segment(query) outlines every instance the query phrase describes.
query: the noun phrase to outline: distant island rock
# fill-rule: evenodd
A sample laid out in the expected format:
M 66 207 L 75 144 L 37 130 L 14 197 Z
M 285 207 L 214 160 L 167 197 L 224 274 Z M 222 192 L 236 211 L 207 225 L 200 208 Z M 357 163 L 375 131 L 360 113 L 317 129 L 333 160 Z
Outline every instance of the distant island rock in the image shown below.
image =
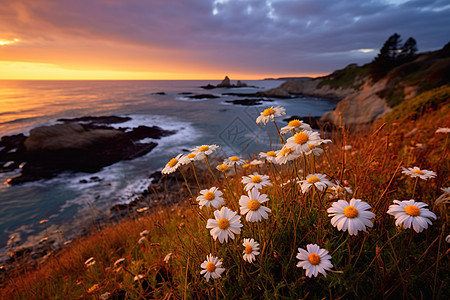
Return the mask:
M 205 86 L 201 86 L 201 88 L 206 89 L 225 88 L 236 88 L 249 87 L 247 84 L 238 80 L 236 84 L 232 84 L 228 76 L 226 76 L 222 81 L 222 82 L 217 85 L 213 85 L 209 84 Z
M 105 167 L 121 160 L 130 160 L 150 152 L 158 144 L 154 142 L 144 143 L 138 142 L 145 138 L 158 139 L 176 132 L 164 130 L 157 126 L 140 126 L 131 130 L 124 128 L 115 129 L 107 124 L 123 123 L 131 118 L 124 117 L 109 116 L 103 117 L 87 117 L 73 119 L 60 119 L 64 123 L 47 126 L 42 126 L 32 129 L 28 137 L 22 134 L 11 136 L 4 136 L 0 141 L 0 172 L 10 171 L 19 167 L 21 168 L 21 174 L 9 180 L 9 184 L 17 184 L 40 179 L 49 179 L 64 171 L 73 171 L 94 173 Z

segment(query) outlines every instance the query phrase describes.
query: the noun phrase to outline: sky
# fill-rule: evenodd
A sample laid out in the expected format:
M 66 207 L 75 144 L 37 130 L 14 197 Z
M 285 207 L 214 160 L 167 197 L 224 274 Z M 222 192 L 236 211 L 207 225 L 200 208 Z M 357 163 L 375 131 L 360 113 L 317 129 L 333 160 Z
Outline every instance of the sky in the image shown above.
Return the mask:
M 324 75 L 353 63 L 364 64 L 372 60 L 390 35 L 398 33 L 405 42 L 410 36 L 415 39 L 420 52 L 440 49 L 450 41 L 450 0 L 266 0 L 2 0 L 0 7 L 0 79 L 222 79 L 226 74 L 232 79 L 260 79 L 268 77 L 301 76 L 317 76 Z

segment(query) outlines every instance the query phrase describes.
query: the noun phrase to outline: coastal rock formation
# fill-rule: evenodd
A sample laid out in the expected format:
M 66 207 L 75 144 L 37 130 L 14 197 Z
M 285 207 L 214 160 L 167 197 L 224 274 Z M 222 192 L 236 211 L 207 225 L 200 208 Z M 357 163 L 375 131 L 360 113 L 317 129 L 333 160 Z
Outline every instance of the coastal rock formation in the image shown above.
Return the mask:
M 131 130 L 124 128 L 116 129 L 107 126 L 107 118 L 89 117 L 76 119 L 83 123 L 78 123 L 73 119 L 65 120 L 65 123 L 48 126 L 42 126 L 31 130 L 29 136 L 19 135 L 8 137 L 3 137 L 0 143 L 1 154 L 0 165 L 0 171 L 7 171 L 21 166 L 21 174 L 9 180 L 10 185 L 46 178 L 51 178 L 64 171 L 96 172 L 105 167 L 121 160 L 130 160 L 148 153 L 158 144 L 154 142 L 144 143 L 138 141 L 147 138 L 157 139 L 172 134 L 176 132 L 164 130 L 156 126 L 149 127 L 145 126 L 140 126 Z M 110 123 L 121 123 L 128 119 L 122 120 L 111 118 Z
M 224 76 L 226 77 L 222 80 L 222 82 L 215 86 L 216 85 L 213 85 L 209 84 L 205 86 L 201 86 L 201 88 L 205 89 L 224 88 L 236 88 L 247 87 L 249 86 L 245 83 L 238 80 L 236 84 L 232 84 L 228 76 Z
M 231 85 L 231 84 L 230 80 L 228 76 L 226 76 L 221 83 L 216 86 L 219 87 L 230 87 Z

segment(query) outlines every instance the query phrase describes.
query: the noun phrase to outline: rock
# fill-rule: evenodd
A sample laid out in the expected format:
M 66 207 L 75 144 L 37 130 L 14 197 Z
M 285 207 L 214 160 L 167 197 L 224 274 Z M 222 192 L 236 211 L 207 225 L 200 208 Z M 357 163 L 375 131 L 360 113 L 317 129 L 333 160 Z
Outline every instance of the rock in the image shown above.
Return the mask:
M 198 94 L 196 95 L 188 96 L 188 98 L 193 99 L 210 99 L 219 98 L 219 97 L 214 95 L 208 94 Z
M 244 83 L 239 80 L 238 80 L 236 84 L 236 87 L 246 87 L 249 86 L 245 83 Z
M 230 87 L 232 86 L 230 80 L 228 76 L 226 76 L 221 83 L 216 86 L 219 87 Z
M 23 136 L 3 137 L 0 143 L 0 147 L 5 148 L 1 152 L 6 161 L 0 163 L 0 169 L 16 168 L 21 164 L 21 175 L 9 180 L 9 184 L 16 184 L 34 180 L 51 178 L 64 171 L 96 172 L 105 167 L 121 160 L 130 160 L 145 154 L 152 150 L 157 144 L 152 142 L 148 143 L 142 143 L 136 142 L 146 138 L 158 139 L 163 136 L 167 136 L 175 133 L 175 131 L 167 131 L 155 126 L 150 127 L 140 126 L 128 132 L 124 128 L 116 129 L 102 125 L 94 125 L 89 121 L 103 123 L 105 117 L 83 117 L 76 120 L 82 120 L 83 124 L 77 123 L 70 119 L 66 119 L 64 124 L 58 124 L 50 126 L 43 126 L 32 129 L 28 137 Z M 125 120 L 106 117 L 111 122 L 118 122 Z M 18 150 L 14 153 L 5 153 L 13 146 Z M 4 168 L 4 164 L 9 161 L 14 161 Z M 96 180 L 91 178 L 90 183 Z
M 103 125 L 114 124 L 123 123 L 131 120 L 132 118 L 128 117 L 112 116 L 84 116 L 82 117 L 69 119 L 65 118 L 61 119 L 58 119 L 59 122 L 70 123 L 87 123 L 93 125 Z
M 215 89 L 216 87 L 216 86 L 209 84 L 205 86 L 201 86 L 201 88 L 206 89 Z

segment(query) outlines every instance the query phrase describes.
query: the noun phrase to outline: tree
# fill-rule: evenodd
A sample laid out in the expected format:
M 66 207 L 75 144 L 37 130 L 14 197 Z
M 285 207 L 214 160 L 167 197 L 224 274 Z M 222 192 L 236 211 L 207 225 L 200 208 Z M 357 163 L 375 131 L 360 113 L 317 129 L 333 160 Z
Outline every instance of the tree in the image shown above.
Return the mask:
M 404 63 L 411 60 L 415 57 L 417 51 L 418 51 L 416 42 L 414 38 L 410 37 L 404 44 L 401 48 L 401 50 L 399 56 L 400 63 Z

